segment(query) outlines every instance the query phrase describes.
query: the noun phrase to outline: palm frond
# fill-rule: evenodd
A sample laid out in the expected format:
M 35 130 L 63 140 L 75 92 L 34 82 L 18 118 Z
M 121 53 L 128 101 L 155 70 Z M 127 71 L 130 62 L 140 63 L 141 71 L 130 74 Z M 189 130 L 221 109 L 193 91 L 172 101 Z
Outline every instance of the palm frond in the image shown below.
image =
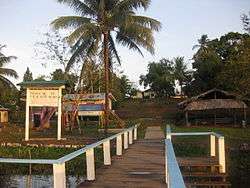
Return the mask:
M 151 53 L 152 54 L 154 54 L 154 40 L 152 30 L 148 28 L 144 27 L 140 25 L 134 24 L 130 24 L 123 28 L 121 28 L 120 33 L 121 31 L 122 35 L 126 35 L 127 37 L 132 39 L 137 45 L 141 46 Z
M 1 82 L 7 87 L 11 89 L 13 89 L 17 91 L 18 91 L 15 85 L 16 84 L 14 84 L 8 79 L 1 75 L 0 76 L 0 82 Z
M 117 50 L 116 47 L 115 43 L 111 35 L 109 35 L 109 45 L 110 53 L 114 55 L 117 60 L 120 65 L 121 63 L 121 61 Z
M 18 75 L 16 71 L 12 69 L 6 68 L 2 68 L 1 66 L 0 71 L 0 75 L 10 76 L 11 77 L 18 78 Z
M 81 26 L 85 24 L 90 23 L 91 19 L 89 18 L 84 17 L 80 16 L 64 16 L 60 17 L 54 20 L 51 24 L 53 27 L 53 28 L 58 29 L 64 29 L 70 27 L 76 28 L 77 27 Z
M 120 10 L 126 10 L 126 11 L 135 9 L 136 10 L 140 8 L 144 8 L 146 10 L 149 6 L 151 2 L 151 0 L 121 0 L 119 4 L 118 2 L 117 8 Z
M 135 42 L 130 38 L 128 36 L 124 35 L 123 34 L 119 32 L 120 33 L 117 33 L 116 37 L 116 41 L 121 44 L 121 45 L 126 46 L 130 49 L 134 50 L 138 52 L 143 56 L 143 53 L 142 52 L 136 43 L 137 42 Z
M 80 39 L 73 48 L 73 53 L 68 62 L 66 66 L 65 71 L 68 72 L 74 64 L 76 62 L 76 58 L 79 57 L 83 56 L 85 54 L 85 50 L 87 49 L 91 42 L 91 40 L 90 39 L 86 40 Z
M 96 27 L 94 23 L 89 23 L 84 25 L 83 25 L 74 30 L 67 38 L 66 36 L 67 41 L 71 44 L 74 44 L 78 39 L 82 37 L 82 38 L 86 38 L 86 39 L 94 37 L 98 37 L 99 34 L 100 36 L 100 32 L 98 27 Z
M 80 0 L 56 0 L 60 3 L 66 4 L 72 8 L 75 12 L 81 15 L 88 15 L 93 17 L 94 15 L 95 17 L 95 11 L 90 8 L 90 6 L 89 6 L 82 1 Z
M 141 26 L 149 28 L 155 31 L 159 31 L 161 28 L 161 23 L 155 19 L 148 17 L 144 16 L 130 15 L 128 17 L 131 24 L 136 23 L 134 24 L 143 25 Z
M 8 56 L 0 55 L 0 67 L 1 67 L 6 64 L 11 62 L 11 60 L 18 58 L 14 56 Z

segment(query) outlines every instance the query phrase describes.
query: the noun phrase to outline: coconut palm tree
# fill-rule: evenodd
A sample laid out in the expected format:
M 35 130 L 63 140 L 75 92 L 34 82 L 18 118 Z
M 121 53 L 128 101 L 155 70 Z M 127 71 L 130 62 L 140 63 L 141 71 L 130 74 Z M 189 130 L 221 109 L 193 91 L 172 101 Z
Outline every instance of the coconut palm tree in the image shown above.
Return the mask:
M 174 65 L 174 76 L 176 80 L 178 80 L 180 87 L 180 93 L 182 97 L 183 94 L 183 85 L 186 79 L 188 74 L 187 67 L 187 66 L 184 60 L 184 57 L 177 57 L 173 59 Z
M 7 76 L 17 78 L 18 78 L 18 75 L 16 71 L 12 69 L 6 68 L 4 66 L 9 63 L 12 62 L 10 61 L 16 58 L 15 56 L 6 56 L 2 53 L 2 49 L 6 47 L 6 45 L 1 45 L 0 43 L 0 82 L 6 86 L 10 88 L 14 88 L 15 89 L 16 87 L 9 79 L 4 76 Z
M 52 22 L 53 27 L 56 29 L 64 29 L 69 28 L 74 30 L 67 38 L 68 41 L 73 47 L 74 52 L 67 66 L 67 71 L 71 67 L 77 57 L 90 58 L 97 55 L 98 49 L 101 52 L 104 66 L 105 88 L 106 97 L 105 98 L 105 123 L 104 121 L 105 129 L 107 126 L 108 114 L 109 74 L 111 64 L 111 57 L 115 57 L 119 63 L 121 61 L 116 48 L 116 43 L 120 44 L 138 52 L 142 55 L 141 46 L 152 54 L 154 53 L 154 42 L 153 31 L 158 31 L 160 28 L 160 22 L 154 19 L 144 16 L 136 15 L 135 11 L 140 8 L 144 8 L 145 11 L 150 5 L 150 0 L 56 0 L 60 3 L 66 4 L 76 12 L 77 16 L 62 16 Z

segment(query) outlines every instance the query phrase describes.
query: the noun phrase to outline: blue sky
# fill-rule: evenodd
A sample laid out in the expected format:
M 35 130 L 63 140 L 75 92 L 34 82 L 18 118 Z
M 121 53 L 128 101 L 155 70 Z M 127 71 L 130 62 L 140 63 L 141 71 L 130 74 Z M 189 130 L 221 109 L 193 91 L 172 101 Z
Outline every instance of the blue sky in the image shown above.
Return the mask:
M 143 14 L 158 19 L 162 24 L 162 28 L 160 32 L 155 34 L 156 44 L 155 42 L 156 54 L 153 56 L 145 52 L 143 57 L 134 52 L 122 47 L 118 47 L 122 60 L 122 65 L 121 69 L 127 74 L 132 81 L 138 81 L 140 74 L 144 74 L 147 69 L 147 65 L 149 61 L 156 61 L 163 57 L 170 58 L 177 56 L 184 56 L 190 67 L 192 66 L 190 60 L 194 52 L 191 47 L 196 44 L 198 39 L 203 34 L 207 34 L 210 39 L 218 37 L 231 31 L 243 32 L 240 18 L 241 14 L 246 13 L 250 10 L 250 0 L 177 0 L 173 1 L 167 0 L 152 0 L 151 7 Z M 40 40 L 41 36 L 40 32 L 48 29 L 51 21 L 59 16 L 66 15 L 73 15 L 74 13 L 66 6 L 58 3 L 54 0 L 0 0 L 0 44 L 6 44 L 8 48 L 3 51 L 8 55 L 14 55 L 19 57 L 8 66 L 16 69 L 20 77 L 18 80 L 12 80 L 16 83 L 21 80 L 27 67 L 31 69 L 34 77 L 43 74 L 48 74 L 58 67 L 53 65 L 45 68 L 41 66 L 41 62 L 34 57 L 34 43 Z

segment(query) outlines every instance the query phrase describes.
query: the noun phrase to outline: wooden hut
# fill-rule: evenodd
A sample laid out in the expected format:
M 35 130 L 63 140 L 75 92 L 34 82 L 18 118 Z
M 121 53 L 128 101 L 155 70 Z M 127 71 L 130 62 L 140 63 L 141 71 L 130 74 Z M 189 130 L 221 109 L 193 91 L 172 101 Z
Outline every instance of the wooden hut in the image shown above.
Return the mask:
M 236 114 L 240 114 L 241 112 L 241 119 L 243 124 L 245 124 L 246 120 L 246 110 L 247 106 L 244 101 L 240 100 L 237 96 L 231 93 L 218 89 L 215 88 L 205 92 L 201 94 L 188 99 L 184 101 L 179 103 L 178 106 L 183 109 L 184 109 L 185 113 L 186 125 L 189 126 L 190 124 L 189 118 L 191 113 L 195 118 L 195 124 L 200 121 L 200 116 L 197 116 L 197 114 L 203 114 L 203 121 L 208 119 L 211 114 L 213 115 L 213 121 L 215 125 L 219 123 L 231 123 L 236 124 Z M 205 113 L 208 112 L 210 113 Z M 230 117 L 227 116 L 229 115 Z
M 4 107 L 0 105 L 0 123 L 8 123 L 8 115 L 9 109 L 5 108 Z

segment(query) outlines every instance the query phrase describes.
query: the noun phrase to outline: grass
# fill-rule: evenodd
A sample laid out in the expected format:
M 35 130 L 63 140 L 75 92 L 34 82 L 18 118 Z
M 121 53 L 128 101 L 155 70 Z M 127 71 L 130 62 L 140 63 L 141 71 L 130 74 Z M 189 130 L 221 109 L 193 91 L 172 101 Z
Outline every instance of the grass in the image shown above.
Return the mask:
M 245 150 L 246 149 L 241 149 L 243 144 L 250 146 L 250 129 L 223 127 L 191 127 L 171 126 L 172 132 L 198 132 L 211 131 L 216 132 L 221 134 L 225 137 L 226 155 L 227 170 L 229 175 L 229 179 L 233 187 L 242 188 L 248 187 L 250 183 L 250 152 L 249 148 Z M 192 157 L 201 156 L 205 156 L 209 155 L 209 136 L 183 136 L 181 137 L 173 137 L 174 148 L 177 156 L 188 156 Z

